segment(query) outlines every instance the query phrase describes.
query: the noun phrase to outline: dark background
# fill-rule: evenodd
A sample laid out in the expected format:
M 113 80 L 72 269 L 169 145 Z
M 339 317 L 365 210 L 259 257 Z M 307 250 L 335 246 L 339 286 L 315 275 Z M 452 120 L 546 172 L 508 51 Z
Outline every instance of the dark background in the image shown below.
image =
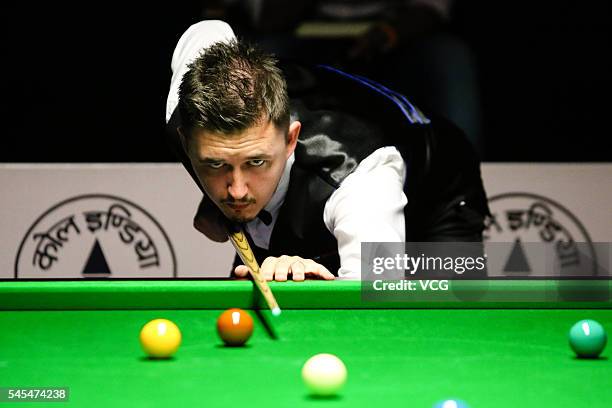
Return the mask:
M 2 7 L 1 25 L 2 84 L 2 162 L 162 162 L 175 160 L 164 140 L 165 103 L 170 79 L 170 60 L 176 42 L 187 27 L 201 19 L 204 2 L 147 3 L 105 2 L 62 4 L 58 2 L 34 3 L 26 1 Z M 486 146 L 484 161 L 610 161 L 608 114 L 610 103 L 610 7 L 608 1 L 562 1 L 557 2 L 515 1 L 464 2 L 454 12 L 452 30 L 470 46 L 476 58 L 483 113 L 483 130 Z

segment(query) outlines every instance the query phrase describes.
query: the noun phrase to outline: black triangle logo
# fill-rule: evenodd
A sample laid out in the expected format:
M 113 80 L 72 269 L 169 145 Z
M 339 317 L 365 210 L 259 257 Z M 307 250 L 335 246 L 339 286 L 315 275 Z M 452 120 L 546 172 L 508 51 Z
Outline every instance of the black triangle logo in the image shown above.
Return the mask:
M 97 239 L 96 239 L 93 247 L 91 251 L 86 264 L 82 271 L 82 275 L 86 277 L 108 277 L 111 273 L 103 252 L 101 247 Z
M 503 270 L 504 272 L 515 273 L 519 272 L 522 273 L 530 273 L 531 269 L 529 264 L 521 242 L 519 238 L 517 238 L 514 243 L 512 250 L 510 254 Z

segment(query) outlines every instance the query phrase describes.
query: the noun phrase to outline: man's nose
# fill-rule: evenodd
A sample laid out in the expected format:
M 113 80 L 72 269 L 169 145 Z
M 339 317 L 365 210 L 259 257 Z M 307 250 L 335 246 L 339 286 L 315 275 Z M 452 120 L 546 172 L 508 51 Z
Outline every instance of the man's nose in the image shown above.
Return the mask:
M 231 173 L 231 177 L 228 183 L 228 192 L 233 199 L 239 200 L 247 196 L 248 190 L 247 181 L 244 175 L 239 171 L 235 171 Z

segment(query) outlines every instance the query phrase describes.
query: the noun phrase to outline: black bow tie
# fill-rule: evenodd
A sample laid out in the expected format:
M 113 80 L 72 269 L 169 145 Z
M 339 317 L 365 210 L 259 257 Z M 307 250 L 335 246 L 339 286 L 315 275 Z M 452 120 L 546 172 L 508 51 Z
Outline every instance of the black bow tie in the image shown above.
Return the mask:
M 272 215 L 267 211 L 262 209 L 258 214 L 257 217 L 267 226 L 271 224 L 272 220 Z

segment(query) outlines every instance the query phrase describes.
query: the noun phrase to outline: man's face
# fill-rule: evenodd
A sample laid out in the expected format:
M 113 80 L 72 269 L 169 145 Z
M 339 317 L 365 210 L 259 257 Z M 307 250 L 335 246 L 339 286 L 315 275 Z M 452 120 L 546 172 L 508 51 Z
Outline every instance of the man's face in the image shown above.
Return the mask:
M 227 218 L 235 222 L 250 222 L 267 205 L 276 189 L 283 172 L 287 160 L 294 151 L 300 128 L 300 122 L 292 122 L 289 131 L 289 137 L 286 139 L 284 130 L 278 128 L 271 122 L 267 121 L 239 133 L 229 135 L 202 130 L 194 130 L 186 142 L 187 152 L 193 167 L 205 191 Z

